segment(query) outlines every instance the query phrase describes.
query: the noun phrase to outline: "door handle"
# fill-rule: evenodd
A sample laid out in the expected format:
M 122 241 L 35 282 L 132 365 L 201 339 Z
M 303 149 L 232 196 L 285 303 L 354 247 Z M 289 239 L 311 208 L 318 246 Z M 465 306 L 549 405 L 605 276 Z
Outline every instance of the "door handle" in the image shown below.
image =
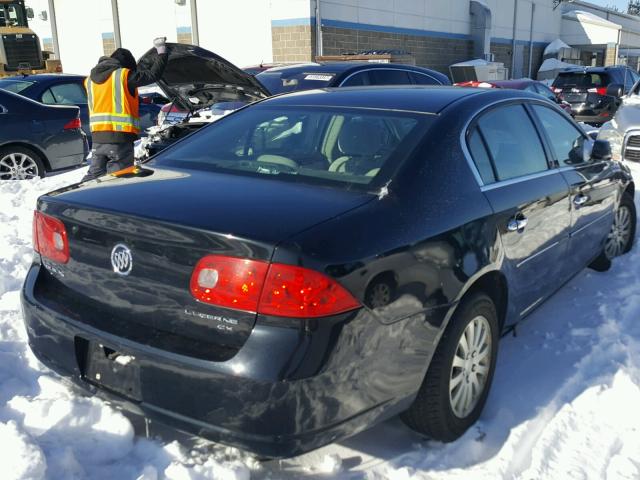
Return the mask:
M 589 200 L 589 196 L 584 194 L 579 194 L 574 197 L 573 201 L 574 205 L 578 207 L 583 205 L 584 204 Z
M 508 231 L 511 231 L 521 233 L 523 232 L 528 222 L 527 218 L 521 215 L 513 218 L 508 221 L 507 227 Z

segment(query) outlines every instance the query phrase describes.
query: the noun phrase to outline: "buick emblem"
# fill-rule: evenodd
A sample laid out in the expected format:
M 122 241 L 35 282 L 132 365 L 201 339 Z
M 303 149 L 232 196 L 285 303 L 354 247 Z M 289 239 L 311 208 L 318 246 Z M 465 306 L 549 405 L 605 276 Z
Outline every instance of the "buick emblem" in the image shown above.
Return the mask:
M 122 244 L 116 244 L 112 250 L 111 255 L 111 262 L 114 272 L 120 275 L 126 276 L 130 273 L 133 265 L 133 261 L 131 251 L 126 245 Z

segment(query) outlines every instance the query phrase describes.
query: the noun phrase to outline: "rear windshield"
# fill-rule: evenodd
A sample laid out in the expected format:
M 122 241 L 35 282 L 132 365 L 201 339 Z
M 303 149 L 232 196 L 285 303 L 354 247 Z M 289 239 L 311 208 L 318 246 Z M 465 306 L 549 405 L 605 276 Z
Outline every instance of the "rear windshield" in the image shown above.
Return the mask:
M 388 179 L 419 140 L 424 130 L 434 118 L 430 115 L 332 107 L 278 107 L 255 106 L 237 112 L 197 132 L 184 141 L 176 144 L 153 158 L 155 164 L 216 171 L 229 171 L 258 176 L 276 176 L 286 180 L 347 186 L 367 185 Z
M 331 72 L 310 72 L 304 73 L 288 74 L 284 71 L 279 71 L 269 71 L 258 74 L 256 77 L 269 91 L 272 95 L 289 92 L 328 87 L 336 74 Z
M 602 87 L 607 86 L 610 82 L 609 74 L 599 73 L 587 73 L 578 72 L 574 73 L 560 73 L 552 85 L 558 88 L 570 87 L 585 88 Z
M 0 82 L 0 89 L 16 93 L 18 93 L 30 86 L 36 82 L 31 82 L 22 80 L 6 79 L 2 79 Z

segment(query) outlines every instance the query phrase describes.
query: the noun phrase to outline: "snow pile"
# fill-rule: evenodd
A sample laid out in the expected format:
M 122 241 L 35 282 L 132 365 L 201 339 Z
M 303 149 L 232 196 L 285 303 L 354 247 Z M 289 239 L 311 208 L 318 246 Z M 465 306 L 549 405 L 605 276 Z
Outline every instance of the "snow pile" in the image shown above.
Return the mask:
M 498 365 L 491 393 L 481 420 L 459 440 L 447 445 L 428 440 L 408 430 L 398 419 L 388 421 L 354 437 L 290 460 L 260 463 L 234 449 L 205 442 L 193 447 L 136 437 L 131 423 L 122 414 L 98 399 L 80 397 L 36 361 L 28 349 L 20 312 L 19 290 L 31 260 L 31 220 L 36 198 L 43 192 L 80 180 L 85 169 L 42 180 L 0 183 L 0 201 L 6 207 L 0 211 L 0 325 L 0 460 L 2 480 L 114 479 L 135 480 L 223 480 L 326 478 L 353 479 L 493 479 L 498 478 L 537 479 L 576 478 L 639 479 L 640 473 L 640 359 L 640 250 L 638 246 L 605 274 L 584 270 L 517 328 L 517 336 L 508 336 L 501 341 Z M 640 181 L 640 166 L 633 164 L 635 177 Z

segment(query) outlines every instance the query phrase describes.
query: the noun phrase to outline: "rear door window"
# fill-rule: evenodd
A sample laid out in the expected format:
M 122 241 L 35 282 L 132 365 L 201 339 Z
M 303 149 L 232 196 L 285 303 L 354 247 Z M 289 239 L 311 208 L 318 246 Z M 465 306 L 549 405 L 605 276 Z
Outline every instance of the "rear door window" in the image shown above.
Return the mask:
M 535 105 L 532 107 L 548 137 L 555 157 L 561 166 L 574 166 L 586 162 L 584 144 L 585 136 L 562 115 L 549 108 L 539 105 Z
M 421 85 L 440 85 L 440 82 L 434 78 L 428 75 L 415 72 L 409 72 L 409 76 L 413 79 L 414 84 Z
M 534 86 L 536 90 L 536 92 L 548 99 L 555 102 L 556 100 L 555 94 L 547 87 L 545 85 L 541 84 L 534 84 Z
M 549 168 L 544 150 L 533 123 L 528 114 L 522 105 L 511 105 L 496 108 L 482 115 L 478 121 L 476 127 L 480 132 L 485 141 L 498 181 L 506 180 L 545 171 Z
M 368 72 L 360 72 L 354 74 L 345 80 L 340 86 L 346 87 L 351 86 L 358 86 L 371 85 L 368 76 Z
M 371 85 L 404 85 L 412 83 L 407 71 L 396 69 L 374 69 L 369 72 L 369 74 Z

